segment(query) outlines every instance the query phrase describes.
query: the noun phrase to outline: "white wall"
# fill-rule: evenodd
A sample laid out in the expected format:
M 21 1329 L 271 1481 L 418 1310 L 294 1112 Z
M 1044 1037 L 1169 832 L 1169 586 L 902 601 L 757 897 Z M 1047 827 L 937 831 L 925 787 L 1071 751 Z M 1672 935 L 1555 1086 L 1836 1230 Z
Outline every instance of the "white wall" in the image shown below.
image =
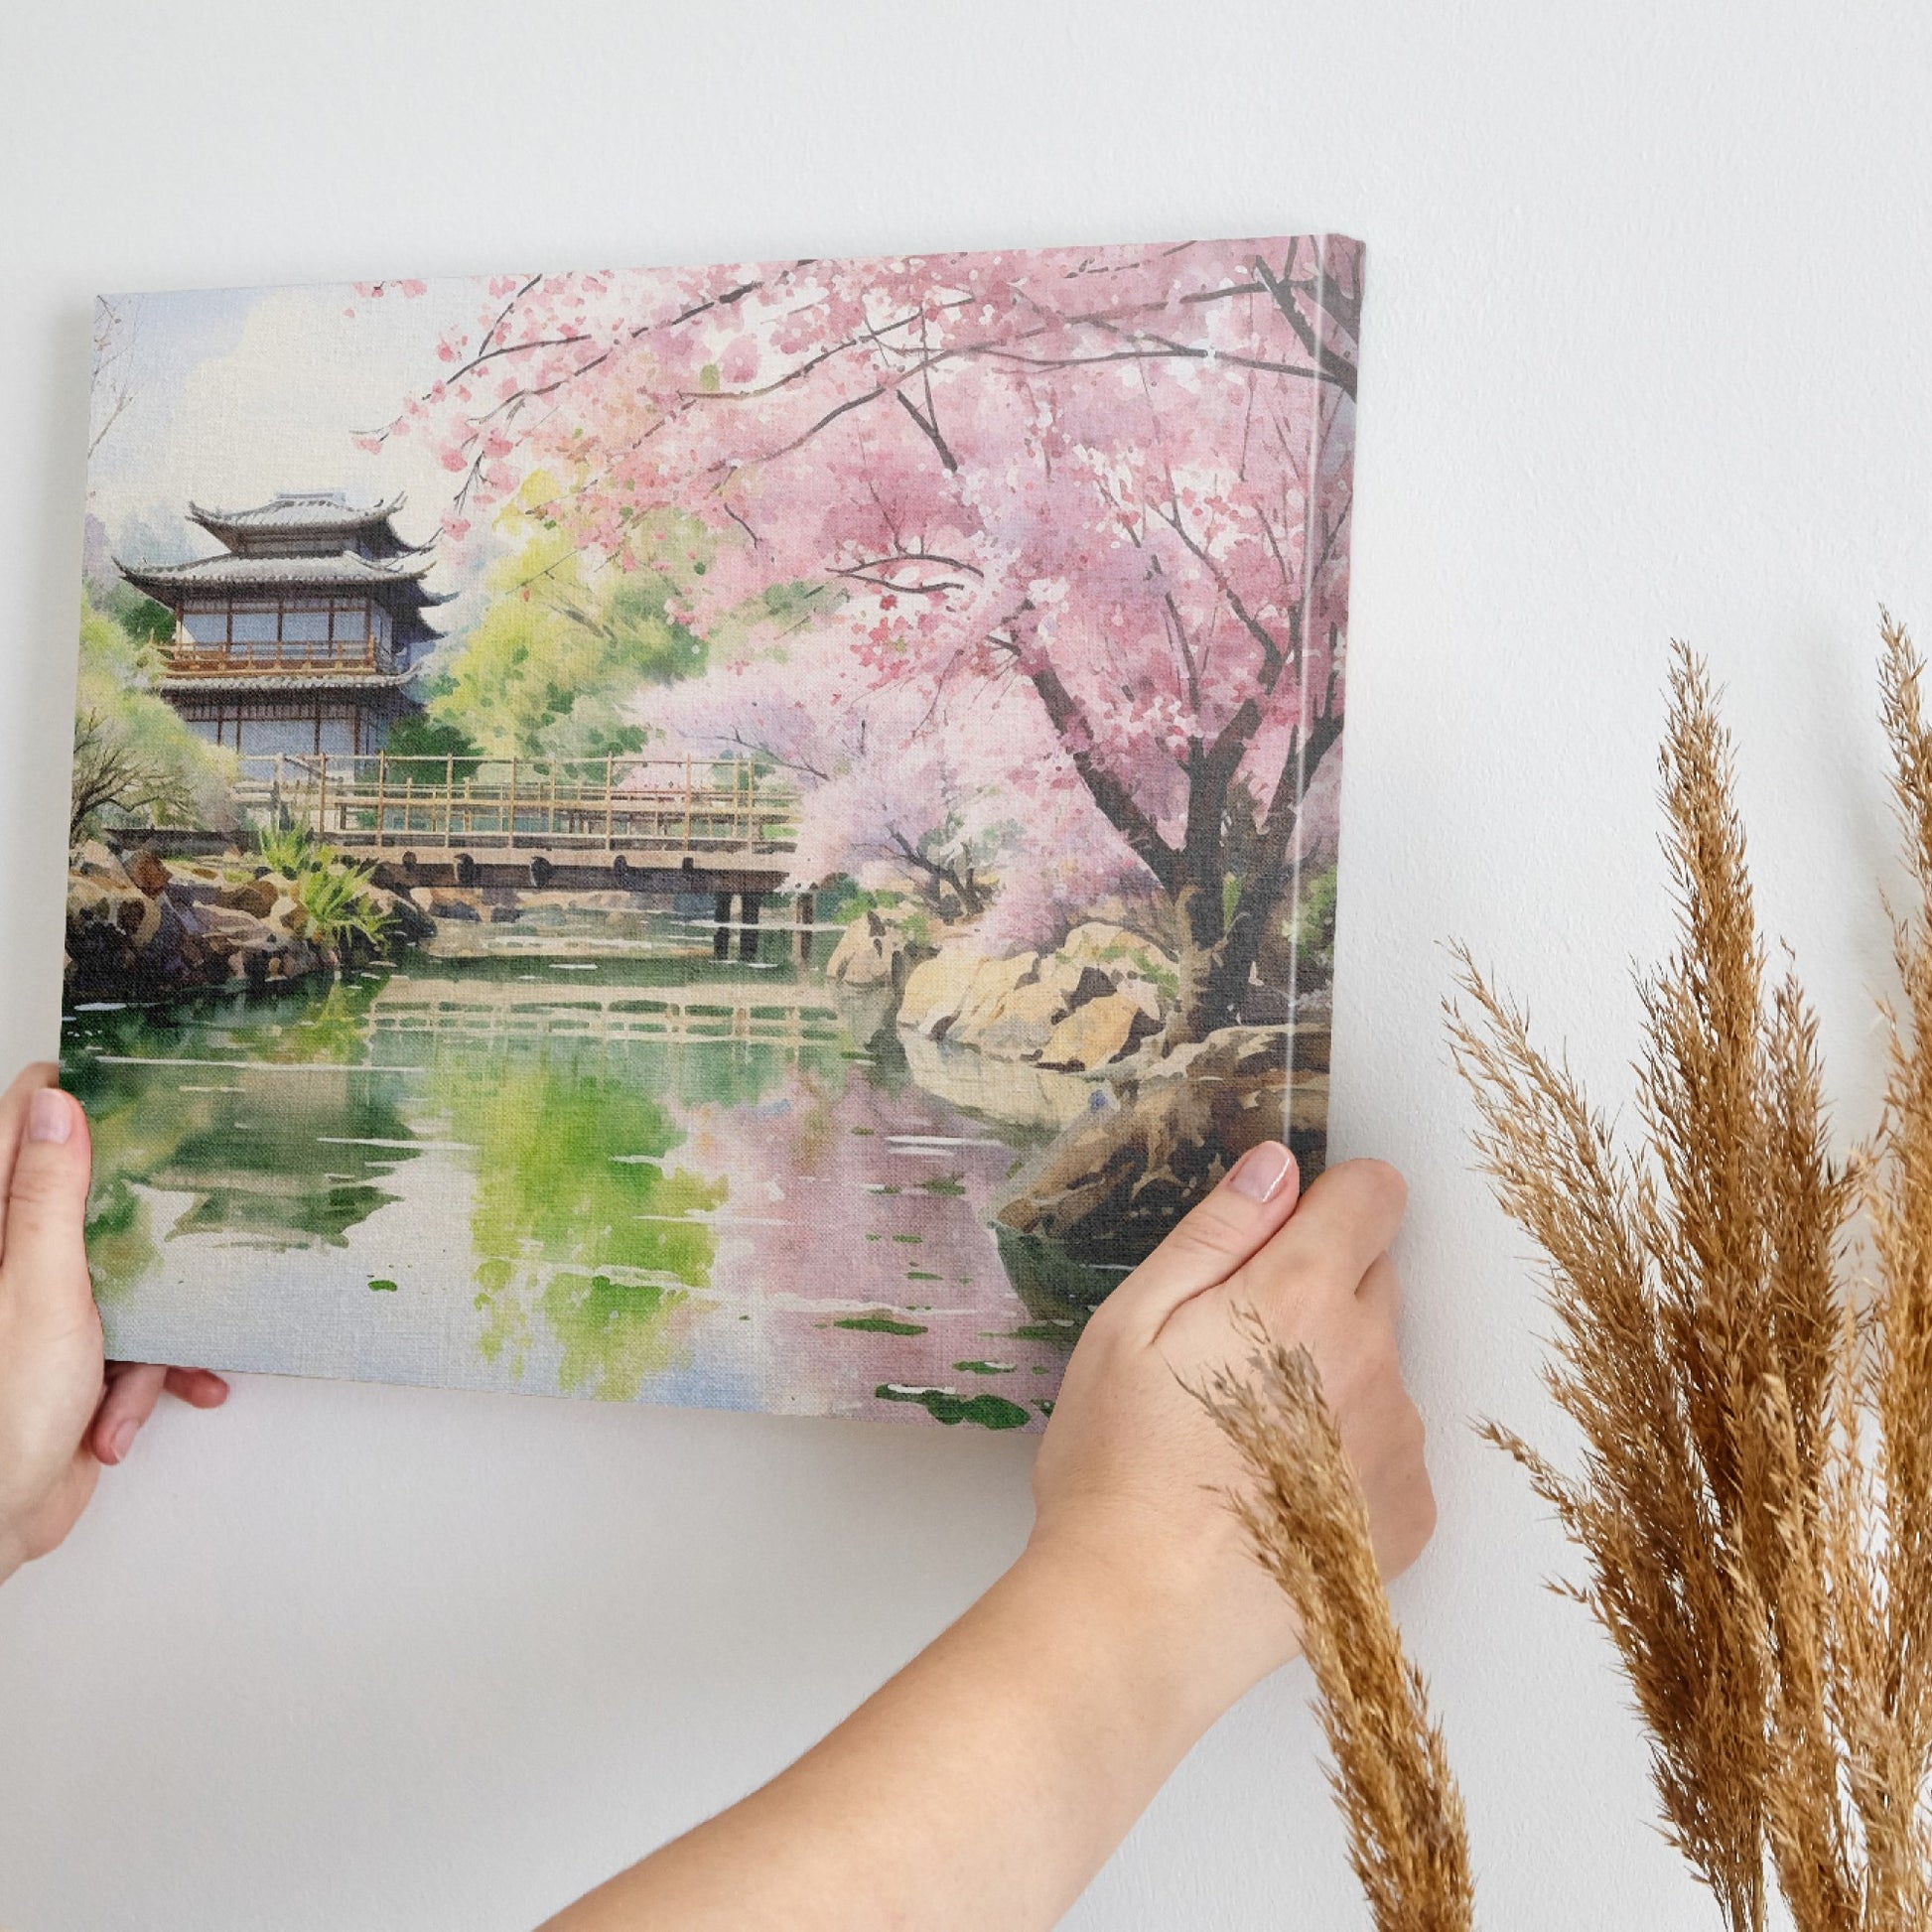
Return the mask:
M 1405 1347 L 1433 1435 L 1444 1528 L 1398 1599 L 1462 1771 L 1490 1928 L 1713 1925 L 1652 1827 L 1643 1755 L 1605 1652 L 1578 1612 L 1537 1589 L 1563 1554 L 1513 1474 L 1465 1427 L 1484 1412 L 1551 1434 L 1536 1388 L 1534 1279 L 1465 1164 L 1466 1113 L 1442 1049 L 1443 938 L 1470 936 L 1613 1094 L 1634 1039 L 1625 962 L 1666 935 L 1651 796 L 1666 638 L 1695 638 L 1729 685 L 1766 915 L 1796 946 L 1819 1002 L 1848 1127 L 1868 1115 L 1884 935 L 1870 884 L 1889 862 L 1871 708 L 1878 600 L 1932 624 L 1928 33 L 1918 7 L 1466 4 L 778 4 L 139 6 L 24 10 L 0 65 L 0 203 L 5 215 L 0 492 L 0 1064 L 49 1049 L 56 1020 L 62 785 L 79 534 L 90 294 L 97 289 L 1236 233 L 1331 224 L 1368 238 L 1334 1135 L 1337 1153 L 1380 1152 L 1412 1174 Z M 0 1921 L 34 1932 L 104 1928 L 514 1928 L 772 1771 L 937 1628 L 1016 1551 L 1028 1522 L 1026 1442 L 256 1379 L 215 1419 L 162 1416 L 65 1552 L 0 1591 Z M 1299 1675 L 1268 1685 L 1201 1746 L 1071 1919 L 1079 1928 L 1360 1925 L 1323 1792 Z

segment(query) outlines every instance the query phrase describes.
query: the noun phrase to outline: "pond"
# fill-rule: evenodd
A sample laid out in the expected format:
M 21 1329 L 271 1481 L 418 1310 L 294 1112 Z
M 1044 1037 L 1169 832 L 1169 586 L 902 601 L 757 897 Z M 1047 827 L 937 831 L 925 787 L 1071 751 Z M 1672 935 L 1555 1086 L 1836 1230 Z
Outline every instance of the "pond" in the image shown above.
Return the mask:
M 998 1194 L 1087 1090 L 1041 1095 L 1036 1071 L 1015 1067 L 1009 1105 L 997 1065 L 955 1064 L 926 1046 L 914 1072 L 883 1003 L 848 996 L 789 959 L 786 932 L 767 932 L 757 960 L 714 960 L 709 922 L 664 913 L 574 916 L 551 909 L 548 922 L 476 927 L 387 964 L 277 996 L 239 995 L 160 1007 L 79 1006 L 64 1017 L 64 1079 L 89 1111 L 97 1159 L 88 1243 L 112 1355 L 249 1369 L 801 1414 L 914 1418 L 995 1428 L 1039 1428 L 1090 1296 L 1060 1296 L 1026 1256 L 1006 1262 L 991 1222 Z

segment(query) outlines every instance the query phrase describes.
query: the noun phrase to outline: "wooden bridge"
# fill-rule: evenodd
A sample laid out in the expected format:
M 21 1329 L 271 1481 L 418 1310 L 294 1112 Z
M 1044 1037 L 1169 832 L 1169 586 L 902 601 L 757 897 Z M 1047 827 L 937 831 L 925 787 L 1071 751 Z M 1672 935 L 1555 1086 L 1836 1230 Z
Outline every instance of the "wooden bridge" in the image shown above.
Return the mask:
M 642 895 L 709 894 L 717 903 L 717 951 L 724 956 L 735 923 L 743 956 L 755 956 L 761 897 L 784 885 L 795 840 L 796 794 L 760 775 L 749 760 L 700 761 L 633 756 L 552 760 L 425 756 L 275 755 L 239 757 L 234 801 L 241 811 L 269 825 L 306 828 L 343 852 L 384 866 L 410 885 L 575 890 L 615 889 Z M 811 895 L 799 895 L 796 910 L 801 930 L 812 922 Z

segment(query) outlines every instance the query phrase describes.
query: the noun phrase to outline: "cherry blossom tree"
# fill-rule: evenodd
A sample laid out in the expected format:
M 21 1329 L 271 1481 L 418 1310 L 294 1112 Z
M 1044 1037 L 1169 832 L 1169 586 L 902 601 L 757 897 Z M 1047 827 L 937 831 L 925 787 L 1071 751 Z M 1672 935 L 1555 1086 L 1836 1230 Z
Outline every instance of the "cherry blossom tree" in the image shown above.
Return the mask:
M 1095 847 L 1122 846 L 1168 908 L 1182 961 L 1177 1036 L 1195 1036 L 1237 1014 L 1294 861 L 1303 798 L 1341 739 L 1350 481 L 1362 263 L 1356 242 L 1308 238 L 498 278 L 476 325 L 439 345 L 445 373 L 381 432 L 430 436 L 454 482 L 446 530 L 457 539 L 540 469 L 556 483 L 540 512 L 600 558 L 649 568 L 631 534 L 669 508 L 696 519 L 719 540 L 677 617 L 695 630 L 778 587 L 812 587 L 821 616 L 790 641 L 794 662 L 836 659 L 832 676 L 906 694 L 907 747 L 933 737 L 969 782 L 1075 786 Z M 933 780 L 904 757 L 904 784 L 927 791 Z
M 1125 888 L 1142 869 L 1129 848 L 1091 806 L 1083 784 L 1036 707 L 1011 685 L 969 681 L 953 692 L 936 693 L 914 678 L 880 680 L 859 654 L 815 635 L 802 647 L 734 658 L 697 679 L 651 693 L 635 710 L 670 750 L 708 759 L 751 757 L 798 788 L 802 804 L 789 884 L 801 890 L 842 871 L 870 886 L 910 885 L 947 915 L 983 918 L 988 939 L 1033 938 L 1056 911 Z

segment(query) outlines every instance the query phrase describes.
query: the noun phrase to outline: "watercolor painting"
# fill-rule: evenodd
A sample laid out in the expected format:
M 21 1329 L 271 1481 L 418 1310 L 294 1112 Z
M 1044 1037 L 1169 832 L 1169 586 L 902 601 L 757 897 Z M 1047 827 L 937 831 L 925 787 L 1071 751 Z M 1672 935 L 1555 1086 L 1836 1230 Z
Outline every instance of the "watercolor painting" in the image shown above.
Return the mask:
M 1091 1309 L 1249 1145 L 1285 1136 L 1312 1174 L 1325 1153 L 1361 248 L 1347 238 L 1306 237 L 128 296 L 98 303 L 74 745 L 62 1065 L 96 1134 L 89 1244 L 111 1353 L 133 1359 L 664 1403 L 1036 1430 Z

